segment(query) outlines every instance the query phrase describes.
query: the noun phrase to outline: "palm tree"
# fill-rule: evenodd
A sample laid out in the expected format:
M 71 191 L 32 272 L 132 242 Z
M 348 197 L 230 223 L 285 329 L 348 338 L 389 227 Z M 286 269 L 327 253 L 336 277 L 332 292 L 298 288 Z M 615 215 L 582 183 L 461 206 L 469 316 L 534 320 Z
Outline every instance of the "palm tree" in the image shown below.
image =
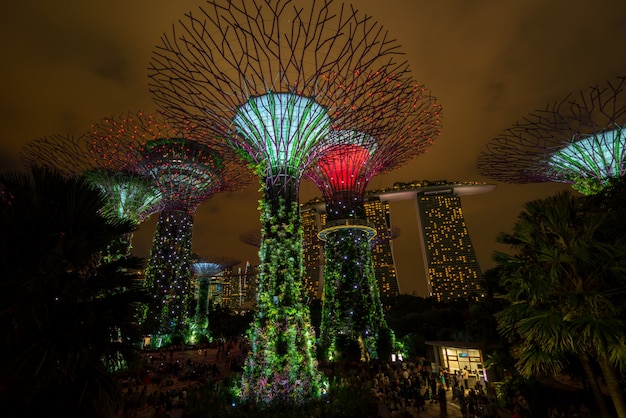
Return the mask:
M 606 211 L 592 210 L 585 198 L 574 197 L 568 192 L 562 192 L 552 197 L 527 203 L 510 234 L 500 234 L 497 241 L 511 246 L 515 254 L 495 253 L 494 259 L 503 272 L 503 285 L 508 289 L 506 297 L 511 304 L 496 315 L 500 332 L 515 343 L 516 369 L 524 376 L 552 375 L 561 372 L 567 364 L 567 354 L 574 354 L 580 360 L 603 415 L 608 417 L 608 408 L 598 387 L 592 364 L 598 362 L 618 417 L 626 417 L 626 406 L 617 379 L 616 366 L 623 365 L 624 355 L 625 327 L 619 316 L 617 293 L 624 285 L 623 259 L 626 251 L 623 239 L 606 233 L 615 218 Z
M 35 168 L 29 173 L 2 173 L 0 177 L 0 318 L 5 365 L 0 373 L 4 411 L 15 411 L 16 416 L 109 417 L 121 399 L 122 391 L 113 372 L 119 366 L 129 367 L 138 359 L 138 350 L 132 345 L 140 336 L 135 319 L 142 295 L 138 272 L 142 267 L 141 259 L 123 258 L 111 263 L 101 264 L 100 256 L 110 243 L 121 235 L 132 231 L 132 225 L 125 221 L 116 221 L 102 216 L 104 197 L 81 178 L 66 179 L 51 170 Z

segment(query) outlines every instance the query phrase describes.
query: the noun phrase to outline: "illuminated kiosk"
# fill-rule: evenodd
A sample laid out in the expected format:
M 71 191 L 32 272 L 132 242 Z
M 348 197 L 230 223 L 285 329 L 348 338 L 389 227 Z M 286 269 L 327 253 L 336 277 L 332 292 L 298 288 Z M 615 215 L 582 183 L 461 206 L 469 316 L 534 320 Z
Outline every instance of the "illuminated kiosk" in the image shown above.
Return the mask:
M 66 177 L 84 176 L 88 182 L 100 190 L 106 196 L 104 210 L 105 214 L 115 219 L 128 221 L 137 226 L 149 217 L 160 210 L 162 202 L 162 195 L 152 180 L 134 171 L 137 163 L 131 155 L 113 156 L 107 153 L 101 153 L 94 147 L 91 135 L 85 134 L 77 137 L 57 135 L 41 138 L 30 142 L 22 148 L 21 156 L 27 165 L 51 167 Z M 111 261 L 131 255 L 133 233 L 128 233 L 111 243 L 103 257 L 103 261 Z
M 482 175 L 508 183 L 558 182 L 570 184 L 572 188 L 585 195 L 595 194 L 609 185 L 612 179 L 621 178 L 626 171 L 625 159 L 626 155 L 626 75 L 604 84 L 593 86 L 575 95 L 571 94 L 561 101 L 529 114 L 489 142 L 477 161 L 478 170 Z
M 260 206 L 262 231 L 257 311 L 249 333 L 251 348 L 244 369 L 240 389 L 241 400 L 263 404 L 282 402 L 298 404 L 321 395 L 321 376 L 317 369 L 314 344 L 315 337 L 303 295 L 302 231 L 298 203 L 299 182 L 308 165 L 315 160 L 321 144 L 331 128 L 346 121 L 379 116 L 378 109 L 371 106 L 371 99 L 392 73 L 402 83 L 408 81 L 406 61 L 397 62 L 397 45 L 377 23 L 352 8 L 335 1 L 309 2 L 303 7 L 290 0 L 239 0 L 225 1 L 209 0 L 205 6 L 187 14 L 175 24 L 171 35 L 164 35 L 152 58 L 149 69 L 153 99 L 163 113 L 173 118 L 189 120 L 214 132 L 215 141 L 237 149 L 241 157 L 253 165 L 262 183 L 263 193 Z
M 375 274 L 370 242 L 377 230 L 367 222 L 364 201 L 365 190 L 373 176 L 381 172 L 390 170 L 426 151 L 440 132 L 440 108 L 422 86 L 398 90 L 396 83 L 390 83 L 382 96 L 390 103 L 378 103 L 377 107 L 382 110 L 380 118 L 362 123 L 361 127 L 376 134 L 376 139 L 368 133 L 356 130 L 333 130 L 326 141 L 318 160 L 305 175 L 320 188 L 326 204 L 326 223 L 318 235 L 325 243 L 324 284 L 320 347 L 324 359 L 332 359 L 335 353 L 345 356 L 359 347 L 361 361 L 380 357 L 378 351 L 385 357 L 392 351 L 392 334 L 386 324 Z M 389 119 L 384 115 L 393 115 Z
M 95 147 L 101 153 L 116 156 L 130 155 L 139 162 L 135 170 L 155 183 L 163 197 L 151 250 L 145 274 L 145 285 L 152 297 L 145 318 L 147 329 L 154 333 L 152 342 L 155 347 L 166 343 L 174 336 L 180 337 L 187 342 L 191 339 L 194 302 L 190 286 L 191 276 L 191 253 L 193 222 L 197 207 L 218 192 L 232 190 L 249 185 L 250 173 L 233 158 L 228 158 L 226 150 L 213 148 L 203 142 L 207 136 L 204 131 L 187 122 L 171 121 L 159 114 L 147 114 L 140 111 L 123 114 L 118 117 L 104 118 L 92 126 Z

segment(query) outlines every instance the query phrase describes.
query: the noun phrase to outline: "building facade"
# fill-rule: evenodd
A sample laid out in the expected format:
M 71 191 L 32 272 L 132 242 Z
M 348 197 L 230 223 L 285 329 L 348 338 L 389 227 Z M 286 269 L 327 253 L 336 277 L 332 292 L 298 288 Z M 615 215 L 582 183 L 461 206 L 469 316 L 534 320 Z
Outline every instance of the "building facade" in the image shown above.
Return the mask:
M 481 296 L 479 283 L 481 271 L 464 217 L 461 202 L 461 196 L 484 193 L 495 189 L 495 185 L 480 183 L 450 183 L 446 181 L 416 181 L 408 183 L 396 183 L 393 188 L 374 192 L 383 200 L 390 202 L 402 200 L 414 200 L 416 207 L 418 225 L 421 232 L 421 248 L 424 256 L 428 296 L 433 297 L 440 301 L 447 301 L 460 298 L 477 299 Z
M 475 299 L 479 296 L 479 280 L 481 276 L 481 272 L 465 221 L 459 196 L 451 192 L 442 194 L 417 193 L 416 200 L 419 216 L 420 229 L 422 233 L 423 247 L 426 264 L 427 283 L 429 295 L 440 301 L 462 298 Z

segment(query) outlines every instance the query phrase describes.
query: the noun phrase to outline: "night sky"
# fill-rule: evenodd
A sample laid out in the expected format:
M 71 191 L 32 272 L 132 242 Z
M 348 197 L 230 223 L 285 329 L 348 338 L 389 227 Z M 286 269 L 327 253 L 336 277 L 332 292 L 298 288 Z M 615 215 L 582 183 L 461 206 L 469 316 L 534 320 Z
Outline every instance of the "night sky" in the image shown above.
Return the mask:
M 498 185 L 492 193 L 463 197 L 464 214 L 483 270 L 493 266 L 491 257 L 494 250 L 505 250 L 494 242 L 500 231 L 509 231 L 526 201 L 551 195 L 567 186 L 550 184 L 520 185 L 501 184 L 479 176 L 474 163 L 487 142 L 527 113 L 587 87 L 625 74 L 626 4 L 623 0 L 472 0 L 353 0 L 354 6 L 379 21 L 402 46 L 417 82 L 425 84 L 443 107 L 443 132 L 428 152 L 394 172 L 372 179 L 371 190 L 391 186 L 394 182 L 415 180 L 484 181 Z M 76 1 L 23 0 L 2 2 L 0 31 L 2 64 L 0 68 L 0 119 L 4 130 L 0 144 L 0 166 L 3 171 L 20 168 L 18 153 L 22 145 L 33 139 L 56 134 L 81 134 L 100 118 L 138 110 L 155 111 L 147 86 L 147 70 L 150 56 L 159 39 L 183 13 L 204 3 L 190 0 Z M 198 208 L 193 247 L 200 256 L 219 256 L 257 263 L 256 249 L 239 241 L 239 235 L 259 227 L 257 184 L 243 191 L 217 195 Z M 411 201 L 392 205 L 392 223 L 401 229 L 401 236 L 393 242 L 402 293 L 425 293 L 423 266 L 418 262 L 420 255 L 415 207 Z M 147 257 L 156 219 L 143 223 L 134 242 L 136 254 Z M 301 187 L 302 202 L 321 194 L 306 180 Z

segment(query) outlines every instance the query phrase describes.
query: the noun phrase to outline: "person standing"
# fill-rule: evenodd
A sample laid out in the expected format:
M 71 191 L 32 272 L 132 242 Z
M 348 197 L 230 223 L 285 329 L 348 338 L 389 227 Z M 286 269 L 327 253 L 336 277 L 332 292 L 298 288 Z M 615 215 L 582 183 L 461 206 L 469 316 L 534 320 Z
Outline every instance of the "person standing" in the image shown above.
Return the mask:
M 462 377 L 464 381 L 464 386 L 465 388 L 469 388 L 468 384 L 469 374 L 468 369 L 467 371 L 467 366 L 465 366 L 462 372 Z
M 436 403 L 438 402 L 437 389 L 437 379 L 434 374 L 432 372 L 429 378 L 430 394 L 431 403 Z
M 467 418 L 469 416 L 468 411 L 468 404 L 467 400 L 465 396 L 465 390 L 463 385 L 461 385 L 459 389 L 457 391 L 457 398 L 456 398 L 459 404 L 460 410 L 463 418 Z
M 440 411 L 440 417 L 444 418 L 448 418 L 447 407 L 447 403 L 446 392 L 447 392 L 443 384 L 440 384 L 437 393 L 437 397 L 439 405 Z

